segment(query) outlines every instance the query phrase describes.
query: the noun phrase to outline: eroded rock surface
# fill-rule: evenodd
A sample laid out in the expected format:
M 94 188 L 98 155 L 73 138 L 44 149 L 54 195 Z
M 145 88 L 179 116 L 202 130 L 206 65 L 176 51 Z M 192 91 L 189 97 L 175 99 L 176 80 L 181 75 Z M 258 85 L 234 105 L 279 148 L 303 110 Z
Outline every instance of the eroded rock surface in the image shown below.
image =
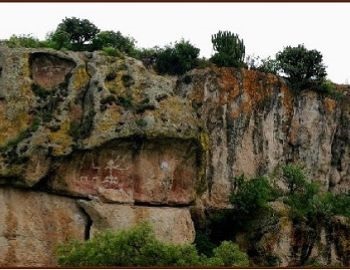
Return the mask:
M 117 230 L 129 228 L 141 222 L 148 222 L 154 229 L 155 234 L 158 239 L 165 242 L 180 244 L 193 243 L 195 235 L 194 227 L 189 210 L 188 208 L 155 207 L 134 206 L 126 205 L 119 205 L 107 204 L 99 202 L 95 202 L 79 201 L 79 203 L 91 217 L 92 221 L 92 226 L 91 231 L 92 235 L 99 231 L 102 231 L 106 229 L 112 229 Z
M 12 49 L 0 47 L 0 183 L 27 189 L 20 194 L 7 188 L 0 188 L 5 214 L 20 232 L 14 235 L 5 232 L 0 239 L 0 265 L 35 266 L 34 258 L 42 266 L 53 264 L 52 246 L 64 238 L 80 237 L 85 225 L 78 220 L 81 214 L 73 202 L 79 198 L 101 200 L 81 203 L 93 220 L 92 231 L 108 228 L 125 228 L 147 219 L 154 225 L 159 238 L 168 241 L 190 243 L 194 238 L 193 226 L 187 207 L 201 207 L 205 209 L 230 208 L 229 196 L 235 186 L 235 177 L 243 173 L 247 176 L 273 174 L 279 166 L 292 162 L 299 163 L 307 169 L 310 178 L 321 183 L 323 189 L 336 193 L 348 192 L 350 188 L 350 86 L 338 86 L 341 98 L 306 90 L 299 93 L 291 91 L 284 80 L 273 75 L 250 70 L 213 67 L 193 70 L 180 77 L 159 75 L 144 66 L 142 62 L 128 57 L 109 57 L 100 52 L 67 52 L 44 49 Z M 308 258 L 319 257 L 319 253 L 328 253 L 326 261 L 349 265 L 347 224 L 341 218 L 330 227 L 317 233 L 318 237 Z M 302 257 L 297 247 L 295 255 L 290 252 L 294 240 L 288 234 L 297 234 L 295 226 L 286 218 L 276 223 L 280 233 L 268 233 L 262 237 L 262 251 L 280 254 L 281 265 L 292 265 Z M 48 229 L 58 236 L 45 242 L 31 239 L 22 227 L 28 226 L 30 233 L 43 239 Z M 29 255 L 21 263 L 16 255 L 6 255 L 16 250 L 20 253 L 29 246 Z M 77 215 L 72 222 L 60 222 L 63 202 L 67 217 Z M 335 234 L 339 237 L 324 251 L 322 247 L 324 240 Z M 40 225 L 47 218 L 52 219 L 53 227 Z M 31 228 L 33 220 L 39 220 L 37 231 Z M 51 194 L 35 193 L 28 189 L 37 189 Z M 43 250 L 49 250 L 50 258 L 42 255 Z M 304 237 L 300 242 L 308 245 Z M 12 220 L 18 220 L 22 220 L 16 225 Z
M 8 188 L 0 188 L 0 266 L 5 267 L 49 267 L 57 266 L 55 251 L 59 243 L 63 243 L 72 239 L 83 240 L 85 236 L 86 218 L 85 216 L 72 199 L 57 196 L 43 193 L 24 191 Z
M 247 176 L 270 174 L 279 166 L 291 162 L 299 163 L 306 168 L 311 179 L 320 182 L 324 190 L 331 190 L 335 192 L 347 192 L 350 186 L 349 181 L 350 148 L 349 137 L 349 87 L 338 87 L 342 94 L 342 98 L 336 99 L 323 94 L 305 90 L 299 93 L 294 93 L 288 87 L 284 80 L 273 75 L 254 71 L 223 68 L 212 68 L 192 71 L 185 76 L 190 77 L 191 83 L 180 81 L 176 89 L 177 94 L 191 100 L 206 128 L 209 138 L 208 150 L 209 154 L 206 170 L 206 178 L 208 185 L 208 193 L 203 197 L 204 203 L 210 207 L 222 208 L 229 205 L 228 198 L 234 186 L 234 177 L 243 173 Z

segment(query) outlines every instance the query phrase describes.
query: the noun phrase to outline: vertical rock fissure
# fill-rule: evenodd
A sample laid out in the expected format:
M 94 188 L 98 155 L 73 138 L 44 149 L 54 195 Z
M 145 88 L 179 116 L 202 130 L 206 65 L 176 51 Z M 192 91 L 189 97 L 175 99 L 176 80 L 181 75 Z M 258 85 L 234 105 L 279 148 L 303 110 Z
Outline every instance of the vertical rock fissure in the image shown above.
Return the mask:
M 84 240 L 86 241 L 90 239 L 91 235 L 91 229 L 93 224 L 93 220 L 84 208 L 80 206 L 79 209 L 85 217 L 86 218 L 86 222 L 84 230 Z

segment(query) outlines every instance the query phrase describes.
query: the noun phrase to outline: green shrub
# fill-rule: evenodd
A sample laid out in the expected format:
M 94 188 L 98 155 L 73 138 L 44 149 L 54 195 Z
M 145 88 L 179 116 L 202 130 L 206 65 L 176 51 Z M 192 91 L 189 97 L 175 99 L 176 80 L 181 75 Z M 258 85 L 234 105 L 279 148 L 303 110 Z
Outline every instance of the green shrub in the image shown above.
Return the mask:
M 214 257 L 210 258 L 209 259 L 209 265 L 215 266 L 234 267 L 232 266 L 239 267 L 246 267 L 250 264 L 249 263 L 248 255 L 244 252 L 240 251 L 238 245 L 230 241 L 223 241 L 218 247 L 213 250 Z
M 283 51 L 277 53 L 276 58 L 278 62 L 279 72 L 287 77 L 293 88 L 298 89 L 298 90 L 319 85 L 323 82 L 327 74 L 325 65 L 323 63 L 322 55 L 319 51 L 315 50 L 310 50 L 306 49 L 304 45 L 298 45 L 297 47 L 293 47 L 289 46 L 285 47 Z
M 349 194 L 339 194 L 335 195 L 330 192 L 321 192 L 318 183 L 315 183 L 308 180 L 300 166 L 295 165 L 287 165 L 282 168 L 284 179 L 287 183 L 289 191 L 285 202 L 290 206 L 292 218 L 297 219 L 305 219 L 312 222 L 316 222 L 322 219 L 328 219 L 335 215 L 341 215 L 350 217 L 350 198 Z
M 118 57 L 122 55 L 121 54 L 119 50 L 115 48 L 111 47 L 105 47 L 101 50 L 108 56 Z
M 344 97 L 344 94 L 342 92 L 338 91 L 337 90 L 335 85 L 332 81 L 327 79 L 328 80 L 324 80 L 320 85 L 316 87 L 316 90 L 336 100 L 339 100 Z
M 248 264 L 247 255 L 239 250 L 237 245 L 229 242 L 225 242 L 220 246 L 214 250 L 214 258 L 208 258 L 204 255 L 199 255 L 194 245 L 181 245 L 169 244 L 158 241 L 155 237 L 151 227 L 147 224 L 141 224 L 130 229 L 117 232 L 108 231 L 100 233 L 90 240 L 83 242 L 73 241 L 67 244 L 60 246 L 57 251 L 59 265 L 73 267 L 95 267 L 99 266 L 112 267 L 124 266 L 135 267 L 158 266 L 158 267 L 173 266 L 181 267 L 186 266 L 201 266 L 212 265 L 218 266 L 222 265 L 229 266 L 244 266 Z
M 131 56 L 135 55 L 135 40 L 132 38 L 123 36 L 118 30 L 118 32 L 110 31 L 100 31 L 102 32 L 98 33 L 92 41 L 92 46 L 93 50 L 100 50 L 104 48 L 112 48 L 118 50 L 119 52 L 123 52 Z
M 150 226 L 146 224 L 142 224 L 131 229 L 114 232 L 109 231 L 99 234 L 92 239 L 81 243 L 76 241 L 59 247 L 58 252 L 58 263 L 62 266 L 79 266 L 77 267 L 98 266 L 171 266 L 196 265 L 200 264 L 201 259 L 193 245 L 174 245 L 161 243 L 156 239 Z
M 273 59 L 269 57 L 265 59 L 263 59 L 262 58 L 261 63 L 257 68 L 257 70 L 263 72 L 268 73 L 277 74 L 278 70 L 278 63 L 276 59 Z
M 159 47 L 152 47 L 154 48 L 149 48 L 135 49 L 135 53 L 133 57 L 134 57 L 137 59 L 141 60 L 146 67 L 151 67 L 155 66 L 159 51 L 160 51 Z
M 28 48 L 35 48 L 44 47 L 44 45 L 36 38 L 31 35 L 12 35 L 9 39 L 4 41 L 5 45 L 6 45 L 11 48 L 23 47 Z
M 176 42 L 174 46 L 167 46 L 163 49 L 159 49 L 156 60 L 156 68 L 158 72 L 164 74 L 177 75 L 181 75 L 197 66 L 198 57 L 200 50 L 192 45 L 187 41 L 181 40 L 180 42 Z
M 231 31 L 220 31 L 216 34 L 212 35 L 212 41 L 213 47 L 216 53 L 212 56 L 211 61 L 219 66 L 230 67 L 241 67 L 244 65 L 245 49 L 243 39 L 239 39 L 239 35 L 229 32 Z
M 276 197 L 276 191 L 270 184 L 266 177 L 258 177 L 252 179 L 248 181 L 242 181 L 238 184 L 238 188 L 236 193 L 232 194 L 230 200 L 237 210 L 243 215 L 249 216 L 253 216 L 255 212 L 260 211 L 268 207 L 268 202 L 274 200 Z

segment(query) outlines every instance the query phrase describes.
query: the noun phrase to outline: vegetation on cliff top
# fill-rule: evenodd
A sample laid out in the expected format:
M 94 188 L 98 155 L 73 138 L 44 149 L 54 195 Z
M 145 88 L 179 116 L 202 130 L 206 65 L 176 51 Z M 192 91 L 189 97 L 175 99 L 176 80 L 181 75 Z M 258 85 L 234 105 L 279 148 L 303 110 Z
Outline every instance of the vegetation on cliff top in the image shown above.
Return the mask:
M 72 18 L 64 18 L 54 31 L 48 34 L 46 40 L 41 41 L 30 35 L 14 35 L 7 40 L 1 42 L 10 47 L 21 47 L 36 48 L 45 47 L 57 49 L 65 49 L 79 51 L 85 50 L 89 51 L 102 50 L 107 54 L 113 56 L 118 56 L 123 53 L 143 61 L 146 66 L 153 66 L 160 74 L 180 75 L 194 68 L 202 68 L 214 64 L 220 67 L 244 67 L 278 75 L 284 77 L 295 90 L 311 89 L 329 94 L 334 93 L 334 86 L 326 81 L 326 67 L 323 63 L 322 54 L 316 50 L 308 50 L 302 43 L 295 47 L 289 46 L 278 52 L 274 58 L 269 57 L 265 59 L 249 56 L 245 57 L 245 49 L 244 40 L 240 39 L 238 35 L 229 31 L 220 31 L 212 36 L 211 39 L 215 53 L 210 59 L 198 58 L 200 50 L 189 42 L 182 40 L 166 46 L 162 48 L 156 47 L 149 49 L 140 49 L 136 47 L 136 41 L 131 37 L 125 36 L 118 31 L 103 31 L 86 19 Z

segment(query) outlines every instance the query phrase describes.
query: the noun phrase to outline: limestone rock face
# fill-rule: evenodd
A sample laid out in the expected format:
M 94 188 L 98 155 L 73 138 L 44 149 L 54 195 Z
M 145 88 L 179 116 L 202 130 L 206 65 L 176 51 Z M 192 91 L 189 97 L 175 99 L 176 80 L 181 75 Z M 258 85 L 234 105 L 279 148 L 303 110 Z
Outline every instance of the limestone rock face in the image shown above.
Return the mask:
M 275 215 L 274 219 L 268 218 L 264 218 L 254 221 L 258 224 L 254 229 L 241 234 L 237 237 L 238 243 L 246 248 L 253 256 L 253 261 L 258 265 L 268 265 L 277 267 L 326 266 L 344 266 L 348 267 L 350 263 L 349 234 L 349 219 L 341 216 L 337 216 L 326 221 L 322 220 L 317 224 L 312 225 L 305 222 L 294 222 L 288 215 L 288 211 L 285 204 L 279 202 L 274 202 L 271 206 L 275 211 Z
M 137 60 L 126 56 L 112 57 L 100 52 L 74 52 L 45 49 L 11 49 L 0 46 L 0 184 L 5 184 L 0 190 L 1 208 L 0 266 L 53 266 L 52 247 L 62 240 L 73 238 L 82 239 L 85 231 L 84 215 L 75 204 L 79 198 L 87 202 L 79 202 L 93 221 L 92 232 L 109 228 L 125 228 L 146 220 L 152 223 L 159 239 L 176 243 L 190 243 L 194 238 L 194 230 L 188 208 L 219 209 L 230 208 L 229 197 L 235 186 L 235 178 L 243 173 L 247 176 L 273 174 L 280 166 L 290 162 L 299 163 L 307 169 L 310 179 L 320 182 L 323 189 L 336 193 L 350 192 L 350 86 L 337 86 L 342 98 L 307 90 L 297 93 L 290 90 L 283 78 L 251 70 L 213 67 L 193 70 L 181 76 L 160 76 Z M 317 232 L 309 258 L 315 258 L 326 252 L 328 257 L 325 262 L 339 262 L 343 265 L 349 265 L 347 223 L 340 219 L 330 227 Z M 303 247 L 298 247 L 290 235 L 298 234 L 294 225 L 286 218 L 275 223 L 280 233 L 269 233 L 263 236 L 260 248 L 268 253 L 280 253 L 281 265 L 290 265 L 301 260 Z M 335 233 L 338 238 L 324 251 L 321 245 Z M 5 185 L 24 189 L 20 192 L 5 187 Z M 277 184 L 283 188 L 282 181 L 277 180 Z M 44 193 L 34 192 L 30 189 L 39 190 Z
M 336 192 L 347 192 L 349 188 L 349 149 L 350 145 L 349 140 L 349 88 L 338 86 L 343 95 L 340 99 L 331 98 L 313 91 L 305 90 L 297 94 L 293 93 L 282 79 L 272 75 L 254 71 L 223 68 L 213 68 L 201 70 L 194 70 L 187 74 L 191 79 L 191 83 L 180 82 L 175 90 L 178 95 L 192 100 L 192 105 L 197 111 L 200 118 L 205 124 L 209 139 L 206 178 L 208 185 L 208 192 L 202 199 L 207 206 L 220 208 L 229 206 L 228 197 L 234 185 L 233 178 L 243 173 L 247 176 L 252 176 L 272 173 L 277 167 L 290 162 L 299 163 L 306 168 L 311 179 L 320 182 L 324 190 L 330 190 Z
M 57 266 L 55 256 L 55 250 L 58 244 L 72 239 L 83 240 L 85 236 L 86 217 L 72 199 L 36 192 L 23 191 L 7 188 L 1 188 L 0 193 L 0 266 L 5 267 L 49 267 Z
M 194 228 L 190 213 L 188 208 L 154 207 L 106 204 L 99 202 L 95 202 L 79 201 L 79 204 L 82 206 L 92 219 L 92 226 L 91 231 L 92 235 L 99 231 L 107 229 L 113 229 L 117 230 L 129 228 L 141 222 L 148 222 L 154 229 L 155 234 L 158 239 L 165 242 L 180 244 L 184 244 L 193 243 L 195 235 Z

